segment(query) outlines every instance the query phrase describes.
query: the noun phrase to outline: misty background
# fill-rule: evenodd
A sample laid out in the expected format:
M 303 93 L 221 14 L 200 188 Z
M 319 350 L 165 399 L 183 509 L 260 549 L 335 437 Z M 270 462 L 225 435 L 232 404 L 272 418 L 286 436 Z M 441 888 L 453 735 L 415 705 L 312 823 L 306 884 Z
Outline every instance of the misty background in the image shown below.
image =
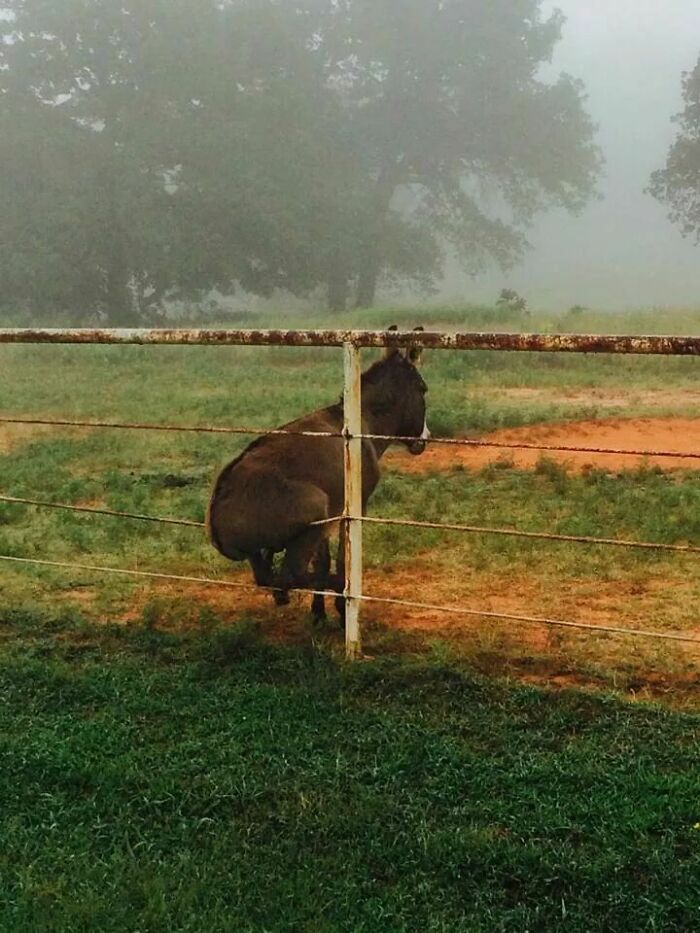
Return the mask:
M 526 296 L 531 304 L 550 310 L 564 310 L 576 304 L 614 310 L 653 306 L 696 307 L 700 301 L 700 250 L 668 221 L 666 208 L 644 192 L 653 171 L 662 165 L 679 129 L 671 118 L 682 110 L 681 73 L 695 68 L 700 42 L 700 4 L 692 0 L 560 0 L 543 4 L 543 10 L 561 9 L 567 17 L 562 40 L 555 51 L 552 72 L 566 71 L 583 80 L 588 93 L 587 109 L 599 127 L 597 138 L 607 162 L 599 186 L 603 200 L 591 203 L 578 218 L 559 210 L 538 218 L 530 236 L 532 248 L 522 265 L 505 275 L 496 269 L 473 280 L 452 268 L 443 290 L 443 296 L 489 302 L 504 284 Z
M 695 173 L 700 162 L 696 116 L 679 145 L 675 114 L 700 112 L 700 10 L 695 0 L 634 0 L 494 0 L 490 3 L 428 0 L 241 0 L 218 4 L 210 0 L 95 0 L 52 5 L 36 0 L 0 0 L 0 19 L 8 25 L 0 49 L 0 314 L 12 320 L 104 321 L 124 326 L 161 320 L 177 308 L 196 308 L 212 296 L 235 308 L 264 304 L 324 307 L 336 312 L 400 301 L 493 304 L 504 289 L 511 290 L 515 305 L 557 311 L 582 306 L 604 310 L 698 306 L 700 280 L 697 242 L 679 231 L 700 232 Z M 682 92 L 682 77 L 695 69 L 691 87 Z

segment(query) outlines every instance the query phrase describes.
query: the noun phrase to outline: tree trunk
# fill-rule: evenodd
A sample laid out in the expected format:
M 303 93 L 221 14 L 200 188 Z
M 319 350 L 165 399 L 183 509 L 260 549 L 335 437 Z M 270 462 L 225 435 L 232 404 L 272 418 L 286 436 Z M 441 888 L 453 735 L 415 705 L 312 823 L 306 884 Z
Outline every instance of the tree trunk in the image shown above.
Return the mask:
M 379 242 L 373 243 L 373 255 L 370 256 L 367 264 L 360 274 L 357 289 L 355 307 L 359 309 L 373 307 L 376 299 L 376 293 L 380 270 L 379 247 Z
M 375 303 L 377 287 L 383 264 L 382 254 L 386 232 L 387 217 L 397 185 L 396 165 L 385 167 L 377 180 L 374 197 L 376 209 L 373 222 L 367 235 L 367 245 L 365 253 L 365 264 L 359 275 L 355 304 L 358 309 L 372 307 Z
M 340 255 L 337 254 L 332 258 L 328 280 L 328 306 L 331 311 L 335 313 L 340 313 L 346 311 L 349 294 L 349 277 L 346 264 Z

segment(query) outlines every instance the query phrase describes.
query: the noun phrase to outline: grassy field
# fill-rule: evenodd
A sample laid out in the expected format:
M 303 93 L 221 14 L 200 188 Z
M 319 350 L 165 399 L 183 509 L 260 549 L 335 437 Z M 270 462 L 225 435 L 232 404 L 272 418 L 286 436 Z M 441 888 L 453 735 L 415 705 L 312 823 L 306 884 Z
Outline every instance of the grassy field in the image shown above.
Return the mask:
M 2 802 L 0 930 L 264 931 L 494 931 L 547 930 L 590 931 L 693 930 L 700 921 L 700 717 L 576 692 L 557 693 L 484 679 L 433 656 L 420 661 L 388 660 L 347 668 L 312 646 L 291 650 L 260 643 L 252 626 L 174 634 L 134 627 L 91 626 L 69 617 L 5 613 L 0 670 L 0 798 Z
M 525 930 L 686 930 L 700 926 L 698 718 L 698 654 L 684 648 L 530 627 L 434 618 L 373 605 L 366 610 L 366 648 L 377 660 L 349 669 L 341 664 L 342 633 L 312 626 L 300 601 L 277 616 L 261 596 L 216 589 L 0 564 L 0 834 L 0 930 Z M 697 557 L 370 526 L 366 531 L 368 591 L 508 612 L 697 634 L 700 591 Z M 191 424 L 272 426 L 338 397 L 342 380 L 338 351 L 204 348 L 16 347 L 0 347 L 0 414 Z M 475 471 L 457 468 L 415 476 L 393 464 L 373 499 L 373 515 L 700 545 L 700 474 L 696 471 L 569 471 L 545 459 L 533 470 L 516 469 L 506 460 Z M 477 436 L 496 428 L 614 416 L 698 416 L 698 360 L 433 352 L 426 361 L 431 426 L 435 434 Z M 202 521 L 213 475 L 248 442 L 234 436 L 0 428 L 0 494 Z M 0 504 L 0 554 L 231 579 L 245 579 L 207 546 L 201 531 Z M 700 312 L 515 318 L 485 309 L 438 309 L 427 312 L 371 312 L 338 323 L 377 327 L 393 322 L 454 329 L 699 333 Z M 255 325 L 326 326 L 327 317 L 286 318 L 255 318 Z

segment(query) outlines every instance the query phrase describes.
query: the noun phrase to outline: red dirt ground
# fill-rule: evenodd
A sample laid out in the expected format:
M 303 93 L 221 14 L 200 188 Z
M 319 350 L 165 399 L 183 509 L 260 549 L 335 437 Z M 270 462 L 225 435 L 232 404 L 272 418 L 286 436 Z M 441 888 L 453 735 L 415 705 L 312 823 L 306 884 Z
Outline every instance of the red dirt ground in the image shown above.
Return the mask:
M 552 446 L 611 448 L 621 450 L 650 450 L 700 454 L 700 418 L 647 418 L 643 419 L 617 419 L 544 424 L 529 427 L 496 431 L 478 439 L 489 442 L 512 444 L 525 443 Z M 461 447 L 433 444 L 421 457 L 412 457 L 405 451 L 396 448 L 387 455 L 386 464 L 402 472 L 413 473 L 439 472 L 457 468 L 480 469 L 499 460 L 505 460 L 520 468 L 533 468 L 543 456 L 577 471 L 592 467 L 613 471 L 634 470 L 645 464 L 667 470 L 700 468 L 700 460 L 651 456 L 646 458 L 631 455 L 576 453 L 561 451 L 516 450 L 484 447 Z

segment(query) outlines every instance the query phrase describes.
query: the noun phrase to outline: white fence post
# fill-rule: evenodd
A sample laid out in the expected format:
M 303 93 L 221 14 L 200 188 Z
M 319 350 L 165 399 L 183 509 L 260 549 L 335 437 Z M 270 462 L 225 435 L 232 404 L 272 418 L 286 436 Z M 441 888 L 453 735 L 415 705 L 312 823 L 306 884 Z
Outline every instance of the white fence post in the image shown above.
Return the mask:
M 344 345 L 344 419 L 345 455 L 344 460 L 345 502 L 343 527 L 345 556 L 346 642 L 346 654 L 348 659 L 355 659 L 361 655 L 360 608 L 363 579 L 362 531 L 362 444 L 361 377 L 360 349 L 347 341 Z

